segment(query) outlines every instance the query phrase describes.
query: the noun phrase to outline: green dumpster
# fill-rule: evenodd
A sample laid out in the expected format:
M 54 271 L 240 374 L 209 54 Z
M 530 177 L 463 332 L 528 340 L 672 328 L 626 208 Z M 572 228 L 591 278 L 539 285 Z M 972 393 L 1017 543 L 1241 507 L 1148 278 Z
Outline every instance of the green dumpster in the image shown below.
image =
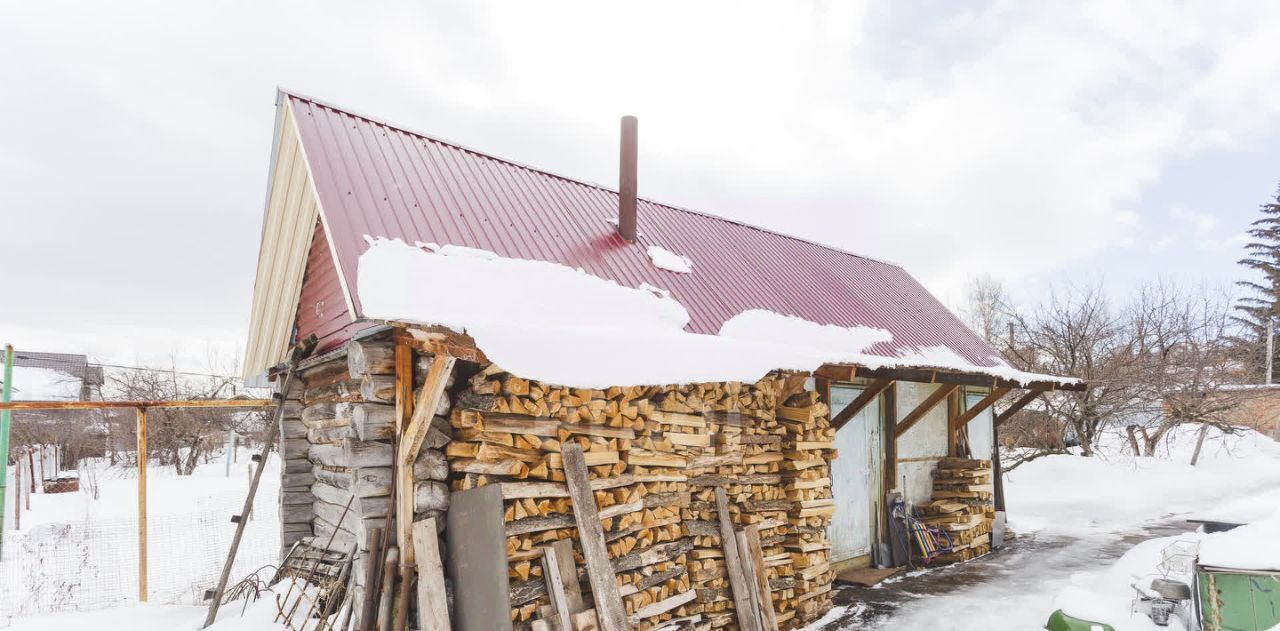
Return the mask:
M 1280 625 L 1280 572 L 1241 570 L 1200 566 L 1197 571 L 1200 615 L 1203 631 L 1266 631 Z

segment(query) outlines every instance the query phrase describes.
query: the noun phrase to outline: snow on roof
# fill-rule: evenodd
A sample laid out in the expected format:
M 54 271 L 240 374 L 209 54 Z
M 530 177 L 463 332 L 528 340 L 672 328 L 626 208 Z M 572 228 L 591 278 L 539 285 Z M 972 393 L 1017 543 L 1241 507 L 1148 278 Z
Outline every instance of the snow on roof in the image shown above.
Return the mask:
M 79 400 L 81 391 L 81 379 L 67 373 L 49 368 L 13 366 L 12 400 L 20 401 L 43 400 Z
M 744 311 L 725 322 L 717 336 L 688 332 L 689 311 L 666 291 L 649 285 L 634 289 L 557 263 L 501 257 L 489 251 L 447 245 L 428 250 L 394 239 L 376 238 L 358 261 L 359 295 L 368 318 L 445 327 L 471 335 L 489 360 L 518 375 L 550 383 L 594 387 L 725 381 L 753 382 L 775 369 L 812 371 L 824 364 L 856 364 L 872 368 L 917 367 L 965 371 L 1001 377 L 1022 383 L 1049 380 L 1075 384 L 1076 380 L 1024 373 L 999 362 L 989 366 L 974 366 L 946 347 L 915 348 L 892 357 L 867 354 L 869 347 L 892 340 L 889 332 L 879 328 L 824 325 L 760 309 Z
M 688 257 L 677 254 L 657 245 L 652 245 L 647 248 L 646 252 L 654 266 L 664 270 L 679 273 L 689 274 L 693 271 L 692 262 Z

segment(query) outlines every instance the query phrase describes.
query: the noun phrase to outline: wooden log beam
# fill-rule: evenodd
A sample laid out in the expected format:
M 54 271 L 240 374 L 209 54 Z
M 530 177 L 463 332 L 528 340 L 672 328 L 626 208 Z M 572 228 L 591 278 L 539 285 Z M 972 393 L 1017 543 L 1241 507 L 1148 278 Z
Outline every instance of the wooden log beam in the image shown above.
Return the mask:
M 1042 391 L 1030 391 L 1012 403 L 1009 407 L 995 415 L 993 422 L 997 428 L 1019 411 L 1029 404 L 1041 395 Z
M 482 351 L 476 346 L 475 341 L 470 335 L 460 334 L 446 327 L 440 326 L 414 326 L 406 329 L 407 336 L 411 345 L 419 351 L 437 355 L 448 355 L 466 361 L 485 363 L 487 359 Z
M 930 411 L 957 389 L 960 385 L 943 383 L 934 392 L 897 423 L 894 429 L 894 438 L 897 439 L 918 422 Z
M 957 431 L 965 426 L 978 415 L 992 406 L 997 401 L 1006 395 L 1012 389 L 1005 387 L 996 387 L 989 394 L 973 406 L 969 408 L 951 420 L 950 429 L 953 432 Z
M 960 385 L 995 387 L 1007 387 L 1043 391 L 1063 390 L 1068 391 L 1085 391 L 1088 387 L 1087 383 L 1064 383 L 1048 380 L 1038 380 L 1025 383 L 978 373 L 951 370 L 927 368 L 872 368 L 848 365 L 824 365 L 813 374 L 838 381 L 850 381 L 854 376 L 866 378 L 885 378 L 893 380 L 921 383 L 949 383 Z
M 878 379 L 872 383 L 852 402 L 831 419 L 831 426 L 838 430 L 894 383 L 893 379 Z

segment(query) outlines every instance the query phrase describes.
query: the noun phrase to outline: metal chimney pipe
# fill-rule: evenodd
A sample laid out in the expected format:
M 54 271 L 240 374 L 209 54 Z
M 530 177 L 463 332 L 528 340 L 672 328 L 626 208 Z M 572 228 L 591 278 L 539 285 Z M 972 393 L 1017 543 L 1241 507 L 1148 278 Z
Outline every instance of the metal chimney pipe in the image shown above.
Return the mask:
M 621 120 L 621 132 L 618 233 L 629 242 L 635 242 L 637 234 L 637 133 L 638 119 L 633 116 L 624 116 Z

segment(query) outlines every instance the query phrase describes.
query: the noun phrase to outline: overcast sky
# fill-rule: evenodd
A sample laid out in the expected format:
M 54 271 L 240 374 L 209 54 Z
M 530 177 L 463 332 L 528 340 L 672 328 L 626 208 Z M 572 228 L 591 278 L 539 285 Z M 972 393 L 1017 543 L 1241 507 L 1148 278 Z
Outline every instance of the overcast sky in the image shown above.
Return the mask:
M 0 229 L 4 258 L 0 337 L 25 349 L 81 352 L 123 363 L 179 356 L 184 366 L 199 367 L 211 351 L 224 362 L 242 352 L 261 226 L 277 85 L 549 170 L 612 186 L 616 183 L 617 118 L 627 112 L 640 117 L 640 195 L 755 223 L 900 263 L 953 305 L 970 277 L 989 273 L 1025 296 L 1047 283 L 1102 278 L 1119 289 L 1158 275 L 1190 282 L 1235 280 L 1242 232 L 1280 180 L 1280 6 L 1273 3 L 982 3 L 924 2 L 834 3 L 650 2 L 637 4 L 539 2 L 83 2 L 0 0 Z

